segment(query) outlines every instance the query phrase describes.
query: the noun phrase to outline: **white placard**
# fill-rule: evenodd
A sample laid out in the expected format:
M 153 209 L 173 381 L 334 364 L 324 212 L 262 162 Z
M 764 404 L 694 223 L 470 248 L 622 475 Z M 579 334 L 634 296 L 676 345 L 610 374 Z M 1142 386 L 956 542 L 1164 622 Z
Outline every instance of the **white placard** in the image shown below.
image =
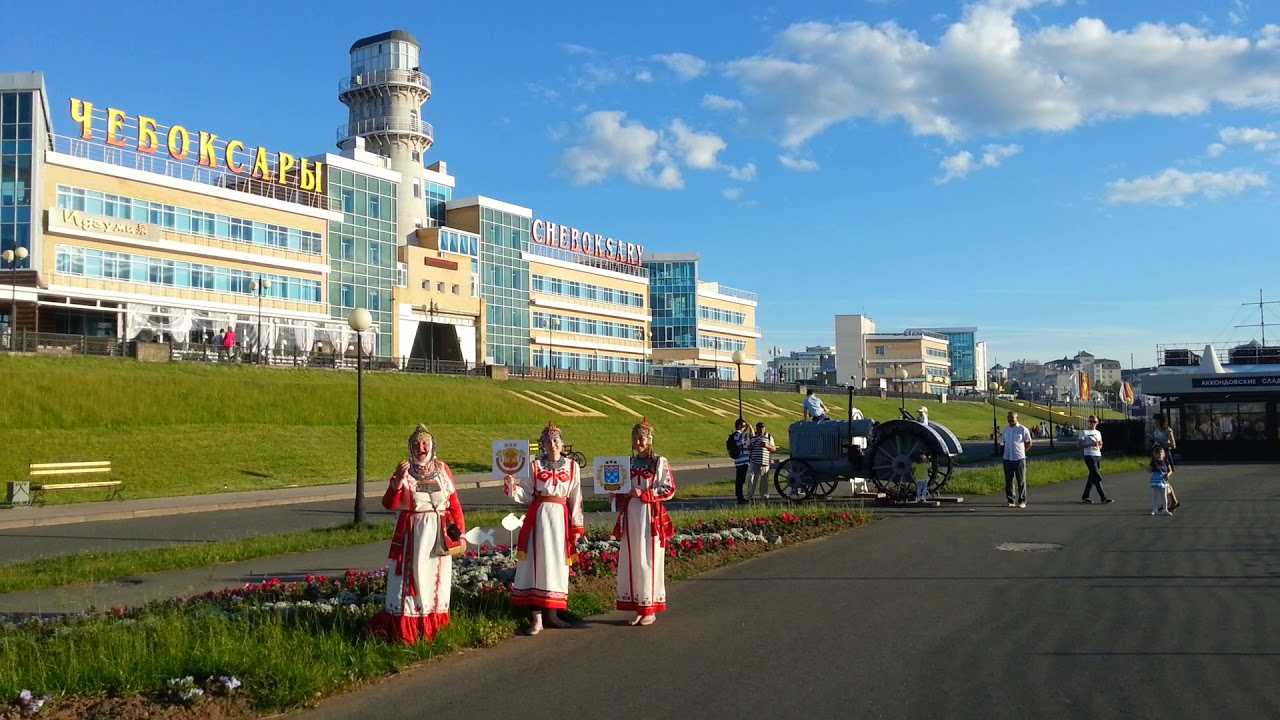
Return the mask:
M 605 456 L 593 458 L 593 469 L 595 494 L 600 495 L 625 494 L 631 491 L 630 456 Z
M 493 442 L 492 465 L 492 474 L 495 479 L 502 479 L 507 475 L 518 476 L 528 468 L 529 458 L 529 442 L 525 440 L 499 440 Z

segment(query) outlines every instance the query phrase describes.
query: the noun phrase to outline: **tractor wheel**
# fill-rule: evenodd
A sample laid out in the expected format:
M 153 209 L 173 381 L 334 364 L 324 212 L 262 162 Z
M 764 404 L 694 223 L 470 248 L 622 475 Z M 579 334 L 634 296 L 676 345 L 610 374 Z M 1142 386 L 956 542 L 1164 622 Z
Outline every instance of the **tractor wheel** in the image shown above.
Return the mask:
M 797 502 L 803 501 L 813 495 L 816 481 L 816 476 L 810 465 L 803 460 L 789 459 L 779 464 L 775 470 L 774 479 L 775 489 L 782 499 Z
M 921 426 L 909 423 L 902 423 L 886 427 L 875 439 L 870 458 L 871 478 L 879 490 L 893 500 L 907 500 L 915 497 L 917 479 L 928 479 L 930 492 L 939 490 L 946 484 L 951 472 L 951 459 L 937 443 L 934 437 Z

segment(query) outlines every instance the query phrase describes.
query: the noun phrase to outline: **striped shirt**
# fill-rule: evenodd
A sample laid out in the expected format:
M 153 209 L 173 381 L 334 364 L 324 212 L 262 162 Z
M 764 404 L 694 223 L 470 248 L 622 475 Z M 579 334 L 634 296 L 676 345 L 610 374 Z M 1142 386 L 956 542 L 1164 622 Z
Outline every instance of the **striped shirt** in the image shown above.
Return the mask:
M 771 434 L 766 433 L 763 435 L 759 435 L 752 437 L 750 445 L 750 460 L 752 465 L 766 466 L 770 463 L 771 451 L 768 447 L 774 444 Z

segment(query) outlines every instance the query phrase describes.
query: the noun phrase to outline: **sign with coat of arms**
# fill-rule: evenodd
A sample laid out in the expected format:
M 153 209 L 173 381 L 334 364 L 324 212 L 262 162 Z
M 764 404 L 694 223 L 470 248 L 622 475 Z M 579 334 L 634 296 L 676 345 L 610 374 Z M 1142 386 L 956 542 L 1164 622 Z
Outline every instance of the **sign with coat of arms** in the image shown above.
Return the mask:
M 525 440 L 499 440 L 493 442 L 493 455 L 492 474 L 495 479 L 502 479 L 507 475 L 518 476 L 527 469 L 529 461 L 529 442 Z
M 625 494 L 631 491 L 630 456 L 606 456 L 593 458 L 595 494 L 600 495 Z

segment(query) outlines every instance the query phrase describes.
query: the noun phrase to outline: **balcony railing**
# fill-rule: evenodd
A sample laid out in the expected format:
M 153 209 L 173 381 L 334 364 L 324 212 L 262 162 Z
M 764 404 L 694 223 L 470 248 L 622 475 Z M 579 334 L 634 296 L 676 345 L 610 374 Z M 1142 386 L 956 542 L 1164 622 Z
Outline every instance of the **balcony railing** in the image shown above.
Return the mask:
M 420 120 L 410 120 L 388 117 L 374 117 L 339 125 L 336 131 L 336 138 L 338 142 L 354 137 L 382 133 L 409 133 L 424 136 L 430 141 L 434 141 L 434 131 L 431 124 Z
M 399 69 L 382 69 L 348 75 L 340 79 L 338 88 L 340 95 L 355 90 L 389 84 L 404 84 L 413 85 L 424 89 L 430 94 L 432 87 L 430 77 L 420 71 Z
M 1236 364 L 1280 364 L 1280 347 L 1273 345 L 1263 346 L 1255 342 L 1216 342 L 1214 343 L 1180 343 L 1158 344 L 1156 349 L 1157 361 L 1160 366 L 1198 366 L 1205 363 L 1204 355 L 1205 347 L 1209 345 L 1220 363 L 1225 365 Z
M 704 282 L 699 284 L 698 290 L 715 293 L 748 301 L 753 303 L 758 302 L 758 294 L 750 291 L 735 288 L 716 282 Z

